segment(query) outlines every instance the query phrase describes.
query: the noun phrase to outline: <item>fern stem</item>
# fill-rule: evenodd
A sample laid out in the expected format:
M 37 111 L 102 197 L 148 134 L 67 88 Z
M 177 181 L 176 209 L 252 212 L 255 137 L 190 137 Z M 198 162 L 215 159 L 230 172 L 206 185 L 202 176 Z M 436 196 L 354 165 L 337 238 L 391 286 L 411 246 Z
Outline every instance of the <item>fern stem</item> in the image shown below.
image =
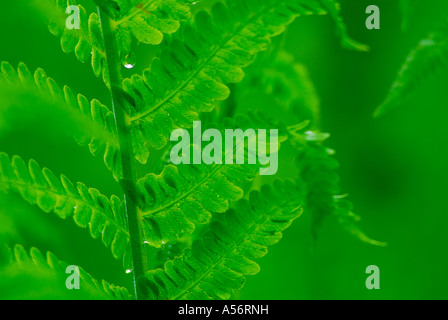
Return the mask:
M 102 9 L 98 7 L 98 11 L 104 40 L 106 57 L 110 80 L 110 88 L 113 110 L 120 146 L 123 178 L 120 182 L 122 186 L 124 194 L 126 211 L 129 229 L 130 241 L 132 251 L 134 283 L 136 299 L 142 299 L 143 295 L 141 283 L 145 273 L 145 261 L 141 227 L 138 216 L 137 208 L 132 196 L 135 178 L 133 149 L 129 127 L 126 123 L 126 115 L 120 100 L 122 90 L 121 85 L 121 67 L 117 52 L 118 52 L 116 39 L 112 25 L 112 21 L 106 13 Z

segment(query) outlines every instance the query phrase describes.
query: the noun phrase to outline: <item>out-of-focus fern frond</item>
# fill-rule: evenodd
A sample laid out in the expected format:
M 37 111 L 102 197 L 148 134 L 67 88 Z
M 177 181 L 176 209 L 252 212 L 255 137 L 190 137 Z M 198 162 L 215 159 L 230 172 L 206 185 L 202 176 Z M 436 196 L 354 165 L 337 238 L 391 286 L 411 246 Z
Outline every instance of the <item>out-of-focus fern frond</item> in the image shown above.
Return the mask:
M 242 82 L 237 86 L 235 102 L 242 107 L 248 104 L 247 99 L 258 102 L 266 106 L 267 109 L 277 113 L 281 110 L 287 114 L 289 121 L 309 121 L 308 128 L 315 128 L 319 126 L 320 101 L 313 83 L 305 66 L 295 61 L 291 54 L 281 49 L 268 54 L 259 56 L 254 64 L 247 68 L 246 76 Z M 267 103 L 271 104 L 268 109 Z
M 335 0 L 319 0 L 323 5 L 335 22 L 337 33 L 341 40 L 341 45 L 345 48 L 358 51 L 363 51 L 365 52 L 370 50 L 368 46 L 354 40 L 348 35 L 347 28 L 340 13 L 340 4 Z
M 303 184 L 301 191 L 306 199 L 304 209 L 312 215 L 312 227 L 314 238 L 316 238 L 320 226 L 325 218 L 331 216 L 336 216 L 340 223 L 353 234 L 363 241 L 379 245 L 384 243 L 369 239 L 357 226 L 351 210 L 344 210 L 336 196 L 340 193 L 339 182 L 339 177 L 337 173 L 338 163 L 332 156 L 330 150 L 323 146 L 323 142 L 329 137 L 329 133 L 319 132 L 318 113 L 318 98 L 314 91 L 313 85 L 302 69 L 295 66 L 288 54 L 278 50 L 261 58 L 260 62 L 266 61 L 267 67 L 275 70 L 267 71 L 263 67 L 264 63 L 256 64 L 247 69 L 247 77 L 238 87 L 237 91 L 242 96 L 253 90 L 259 95 L 258 99 L 265 109 L 273 108 L 275 113 L 281 105 L 291 106 L 288 114 L 289 118 L 296 116 L 303 122 L 287 127 L 288 139 L 299 155 L 297 162 L 300 173 L 300 180 Z M 271 97 L 276 98 L 282 92 L 280 104 L 271 105 L 272 101 Z M 302 96 L 306 93 L 312 93 L 312 99 L 306 99 Z M 242 100 L 239 96 L 237 100 Z
M 441 71 L 447 69 L 448 65 L 448 20 L 446 20 L 436 31 L 432 33 L 426 38 L 420 41 L 418 45 L 408 56 L 390 90 L 386 99 L 380 107 L 375 112 L 375 116 L 380 116 L 392 109 L 396 108 L 402 104 L 421 86 L 429 79 Z
M 309 141 L 300 153 L 297 163 L 300 171 L 300 176 L 299 180 L 303 182 L 306 187 L 306 193 L 305 210 L 311 213 L 313 221 L 312 225 L 314 238 L 317 238 L 318 231 L 324 219 L 331 216 L 336 216 L 341 225 L 360 240 L 375 245 L 385 246 L 384 242 L 374 240 L 365 235 L 355 223 L 361 219 L 352 212 L 352 206 L 350 202 L 340 196 L 339 177 L 337 170 L 339 164 L 332 156 L 332 152 L 325 147 L 318 141 Z
M 33 75 L 24 64 L 20 63 L 17 70 L 6 62 L 2 62 L 0 78 L 4 83 L 4 90 L 9 92 L 8 99 L 12 99 L 17 96 L 17 99 L 24 96 L 26 92 L 29 92 L 40 95 L 49 100 L 50 106 L 54 106 L 49 111 L 33 109 L 33 102 L 26 103 L 27 110 L 25 110 L 23 116 L 29 113 L 34 113 L 33 120 L 37 114 L 41 115 L 48 114 L 54 118 L 54 122 L 58 122 L 58 126 L 67 126 L 66 129 L 70 129 L 76 140 L 80 145 L 88 145 L 91 153 L 94 155 L 103 157 L 107 168 L 112 171 L 117 181 L 121 175 L 121 162 L 113 114 L 107 107 L 97 100 L 88 101 L 86 97 L 80 94 L 75 96 L 70 88 L 65 85 L 62 90 L 52 78 L 48 77 L 43 69 L 37 69 Z M 23 100 L 19 103 L 15 102 L 16 108 L 21 104 L 27 102 Z M 10 94 L 16 87 L 16 95 Z
M 96 189 L 88 188 L 80 182 L 75 187 L 63 174 L 59 180 L 48 168 L 42 169 L 34 160 L 30 161 L 28 167 L 20 157 L 14 156 L 11 161 L 6 154 L 0 152 L 0 191 L 13 191 L 18 193 L 29 203 L 38 205 L 45 212 L 53 212 L 64 219 L 72 215 L 77 225 L 84 228 L 89 228 L 91 236 L 96 239 L 101 238 L 105 246 L 111 248 L 112 253 L 115 258 L 123 258 L 124 268 L 130 268 L 130 260 L 129 235 L 122 203 L 118 197 L 114 196 L 109 199 L 103 195 Z
M 45 256 L 37 249 L 32 247 L 29 253 L 20 245 L 15 245 L 13 249 L 6 247 L 1 248 L 0 257 L 0 272 L 2 276 L 0 279 L 0 297 L 4 299 L 88 299 L 111 300 L 128 300 L 133 299 L 126 288 L 116 286 L 110 284 L 105 281 L 98 281 L 80 267 L 78 267 L 80 280 L 80 288 L 77 290 L 68 290 L 66 286 L 66 280 L 69 275 L 65 273 L 69 264 L 59 260 L 55 255 L 49 252 Z M 17 287 L 21 290 L 18 292 Z

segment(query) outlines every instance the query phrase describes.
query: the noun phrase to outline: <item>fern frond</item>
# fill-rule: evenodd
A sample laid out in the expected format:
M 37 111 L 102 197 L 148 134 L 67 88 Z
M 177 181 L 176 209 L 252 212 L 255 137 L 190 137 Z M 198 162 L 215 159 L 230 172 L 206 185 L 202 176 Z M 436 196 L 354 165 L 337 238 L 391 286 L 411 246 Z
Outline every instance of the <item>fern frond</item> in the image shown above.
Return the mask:
M 352 203 L 343 198 L 346 196 L 334 196 L 335 208 L 335 216 L 339 221 L 340 225 L 344 227 L 347 231 L 360 240 L 367 243 L 378 246 L 387 246 L 387 243 L 375 240 L 369 237 L 359 228 L 358 224 L 361 218 L 352 211 L 353 206 Z
M 336 170 L 340 164 L 331 156 L 331 152 L 324 146 L 318 142 L 308 141 L 306 145 L 301 152 L 297 161 L 300 172 L 300 180 L 304 182 L 306 192 L 305 211 L 310 212 L 313 221 L 312 226 L 312 234 L 316 240 L 318 231 L 324 219 L 330 216 L 336 216 L 341 224 L 351 233 L 360 240 L 371 244 L 384 246 L 385 243 L 371 239 L 362 232 L 356 224 L 359 219 L 353 214 L 351 203 L 344 199 L 341 200 L 339 183 L 340 179 Z
M 229 201 L 239 200 L 243 195 L 243 191 L 240 186 L 244 183 L 248 182 L 256 176 L 258 168 L 254 166 L 245 165 L 168 165 L 160 175 L 149 174 L 138 182 L 141 198 L 141 211 L 140 215 L 143 223 L 145 238 L 151 246 L 160 247 L 167 243 L 176 241 L 181 237 L 194 231 L 196 224 L 203 224 L 209 222 L 212 216 L 212 212 L 223 212 L 228 209 Z
M 19 193 L 23 199 L 32 204 L 36 205 L 45 212 L 53 212 L 63 219 L 72 216 L 77 225 L 84 228 L 88 227 L 91 235 L 95 239 L 100 238 L 106 247 L 110 247 L 114 258 L 122 258 L 125 268 L 130 265 L 129 235 L 122 201 L 114 195 L 109 199 L 93 188 L 87 188 L 83 183 L 77 183 L 76 187 L 63 174 L 59 180 L 48 168 L 42 169 L 34 160 L 30 160 L 28 166 L 19 156 L 15 156 L 11 159 L 4 153 L 0 153 L 0 191 L 13 191 Z
M 157 45 L 161 43 L 165 34 L 171 34 L 177 31 L 180 26 L 180 22 L 187 20 L 191 15 L 189 4 L 194 1 L 184 0 L 130 0 L 116 0 L 121 11 L 117 16 L 114 24 L 118 29 L 118 34 L 123 35 L 132 34 L 138 41 L 146 44 Z M 127 36 L 123 37 L 129 42 L 130 40 Z
M 152 64 L 151 68 L 144 71 L 143 76 L 137 75 L 123 81 L 123 88 L 136 100 L 136 106 L 129 106 L 130 126 L 136 149 L 143 147 L 161 149 L 167 144 L 171 131 L 176 128 L 190 128 L 193 120 L 198 120 L 198 113 L 213 111 L 215 101 L 227 99 L 230 89 L 224 84 L 241 82 L 244 75 L 242 69 L 253 62 L 257 53 L 266 49 L 270 42 L 270 38 L 282 32 L 298 15 L 323 14 L 324 11 L 316 0 L 307 1 L 267 0 L 262 2 L 255 0 L 228 0 L 226 5 L 221 2 L 216 3 L 211 9 L 211 14 L 204 11 L 197 13 L 193 23 L 184 27 L 172 36 L 172 40 L 161 45 L 161 52 Z
M 69 298 L 121 300 L 129 300 L 133 299 L 126 288 L 112 285 L 103 280 L 99 281 L 95 279 L 83 269 L 79 267 L 80 284 L 80 290 L 67 290 L 65 280 L 68 276 L 65 272 L 69 264 L 58 259 L 53 253 L 49 252 L 44 256 L 37 248 L 31 248 L 29 254 L 22 245 L 15 245 L 13 249 L 8 248 L 2 253 L 3 263 L 0 267 L 4 276 L 0 282 L 1 292 L 11 291 L 17 284 L 17 278 L 28 276 L 22 285 L 20 299 L 24 299 L 24 293 L 28 287 L 31 292 L 29 298 L 35 298 L 39 299 L 46 298 L 56 298 L 60 299 L 64 297 Z M 47 286 L 46 290 L 41 291 L 43 283 Z M 36 284 L 36 288 L 33 288 L 33 284 Z M 9 288 L 8 285 L 9 281 L 11 283 Z
M 312 228 L 313 236 L 317 239 L 317 233 L 324 219 L 329 216 L 334 214 L 335 210 L 334 201 L 334 195 L 340 194 L 339 185 L 339 177 L 335 170 L 339 167 L 338 162 L 328 154 L 327 148 L 317 143 L 310 142 L 302 151 L 297 161 L 300 172 L 300 176 L 306 187 L 306 202 L 305 209 L 311 214 L 312 220 Z
M 382 246 L 383 243 L 370 239 L 357 227 L 352 210 L 343 210 L 336 195 L 340 194 L 339 185 L 339 177 L 336 170 L 340 164 L 331 156 L 330 151 L 323 146 L 322 142 L 328 138 L 330 134 L 319 131 L 319 114 L 318 97 L 314 91 L 314 87 L 303 68 L 295 64 L 289 54 L 282 51 L 278 51 L 259 58 L 259 62 L 248 68 L 248 77 L 239 86 L 242 93 L 238 100 L 244 101 L 243 95 L 254 90 L 260 103 L 268 103 L 270 108 L 274 98 L 281 96 L 281 100 L 275 104 L 274 110 L 278 110 L 283 104 L 292 109 L 293 113 L 288 113 L 289 119 L 292 115 L 304 121 L 298 124 L 287 127 L 288 140 L 298 152 L 299 156 L 297 162 L 301 176 L 298 181 L 303 182 L 304 187 L 301 191 L 306 200 L 305 211 L 310 213 L 312 220 L 312 231 L 315 238 L 322 221 L 328 216 L 336 216 L 343 227 L 363 241 Z M 311 94 L 311 99 L 304 101 L 302 89 Z
M 276 243 L 281 239 L 283 231 L 302 213 L 301 204 L 296 185 L 289 181 L 282 183 L 277 181 L 272 187 L 268 186 L 263 187 L 260 192 L 253 191 L 250 195 L 250 200 L 241 200 L 236 204 L 235 208 L 228 211 L 211 224 L 210 231 L 204 235 L 202 239 L 195 241 L 191 249 L 186 249 L 183 255 L 175 259 L 166 262 L 163 269 L 159 269 L 147 272 L 147 289 L 149 298 L 174 300 L 181 299 L 229 299 L 235 290 L 239 289 L 245 284 L 245 275 L 254 275 L 260 271 L 260 266 L 252 260 L 263 257 L 267 252 L 267 247 Z
M 342 47 L 353 50 L 366 52 L 370 50 L 369 46 L 361 43 L 353 39 L 348 35 L 347 28 L 340 13 L 340 4 L 335 0 L 319 0 L 327 11 L 334 21 L 337 29 L 337 34 L 340 38 Z
M 314 128 L 319 126 L 320 110 L 320 101 L 313 83 L 305 66 L 295 61 L 292 55 L 284 50 L 277 50 L 268 54 L 259 56 L 254 64 L 247 68 L 246 77 L 237 87 L 236 102 L 242 107 L 248 105 L 250 101 L 255 101 L 260 104 L 266 105 L 266 109 L 273 110 L 276 114 L 279 110 L 283 110 L 290 121 L 292 117 L 299 121 L 310 120 L 309 128 Z
M 121 161 L 116 130 L 113 113 L 104 105 L 99 101 L 95 99 L 89 102 L 86 97 L 80 94 L 76 96 L 68 86 L 64 86 L 62 90 L 52 78 L 48 77 L 43 69 L 37 69 L 33 75 L 24 63 L 19 63 L 17 70 L 7 62 L 2 62 L 0 78 L 14 85 L 20 84 L 24 89 L 31 90 L 35 89 L 42 93 L 54 98 L 58 102 L 77 112 L 82 116 L 84 121 L 87 120 L 91 123 L 88 127 L 95 130 L 85 132 L 77 130 L 75 136 L 75 140 L 82 146 L 88 145 L 91 153 L 95 156 L 102 156 L 107 167 L 118 181 L 121 176 Z
M 190 17 L 190 1 L 164 0 L 121 0 L 113 1 L 96 0 L 96 4 L 105 10 L 114 20 L 114 26 L 117 30 L 117 37 L 118 55 L 122 63 L 126 64 L 131 55 L 132 35 L 140 42 L 153 45 L 160 44 L 163 38 L 163 34 L 170 34 L 178 30 L 180 23 Z M 90 61 L 95 75 L 102 78 L 106 85 L 110 83 L 106 61 L 103 38 L 97 13 L 88 13 L 84 7 L 71 0 L 53 0 L 56 7 L 50 19 L 50 32 L 60 38 L 62 48 L 64 52 L 69 53 L 74 52 L 79 61 L 85 63 Z M 80 13 L 80 29 L 69 29 L 65 28 L 66 9 L 69 5 L 77 5 Z
M 244 196 L 243 188 L 258 175 L 261 164 L 246 164 L 224 164 L 224 159 L 221 164 L 183 164 L 166 166 L 160 175 L 151 173 L 140 179 L 137 185 L 138 191 L 138 197 L 137 202 L 143 224 L 145 239 L 152 246 L 161 247 L 166 243 L 178 241 L 182 237 L 190 234 L 194 231 L 197 224 L 204 224 L 209 222 L 213 213 L 223 213 L 229 208 L 229 202 L 238 200 Z M 269 124 L 259 116 L 257 120 L 254 114 L 249 123 L 249 118 L 237 116 L 231 123 L 224 121 L 223 128 L 230 128 L 235 127 L 244 130 L 249 127 L 269 128 Z M 280 131 L 279 138 L 279 144 L 287 138 Z M 234 149 L 244 148 L 247 152 L 247 147 L 236 143 Z M 258 125 L 254 126 L 256 120 Z
M 421 40 L 417 47 L 409 54 L 406 60 L 392 86 L 385 101 L 375 112 L 375 116 L 380 116 L 389 111 L 397 107 L 411 97 L 412 93 L 416 90 L 432 77 L 448 67 L 448 21 L 447 19 L 441 27 L 435 32 L 431 34 L 425 39 Z
M 69 5 L 72 5 L 76 2 L 69 0 L 52 0 L 55 6 L 53 15 L 49 16 L 49 29 L 52 34 L 60 38 L 62 50 L 66 53 L 70 53 L 74 52 L 78 60 L 83 63 L 90 62 L 95 75 L 102 78 L 107 85 L 110 83 L 106 61 L 106 57 L 104 47 L 104 43 L 98 15 L 95 13 L 88 14 L 83 6 L 78 5 L 80 17 L 80 29 L 67 29 L 65 22 L 67 17 L 66 10 Z

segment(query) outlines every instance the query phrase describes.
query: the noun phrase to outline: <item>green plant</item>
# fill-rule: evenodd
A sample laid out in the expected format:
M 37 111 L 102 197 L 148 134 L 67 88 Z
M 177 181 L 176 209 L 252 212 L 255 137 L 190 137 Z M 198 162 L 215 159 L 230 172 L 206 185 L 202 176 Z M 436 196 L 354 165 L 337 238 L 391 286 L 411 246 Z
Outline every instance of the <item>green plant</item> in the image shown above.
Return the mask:
M 380 116 L 385 113 L 409 101 L 415 91 L 417 91 L 427 83 L 436 75 L 446 69 L 448 62 L 448 20 L 445 17 L 441 18 L 435 18 L 430 31 L 424 38 L 420 40 L 416 47 L 411 50 L 400 70 L 384 102 L 378 108 L 375 113 L 376 116 Z M 415 13 L 420 2 L 416 1 L 412 3 L 407 0 L 401 0 L 401 5 L 403 13 L 402 24 L 404 31 L 407 31 L 409 22 Z
M 0 154 L 0 191 L 16 191 L 27 201 L 63 218 L 72 216 L 78 226 L 88 228 L 93 238 L 100 238 L 116 259 L 123 259 L 124 269 L 133 272 L 135 296 L 126 289 L 95 280 L 81 269 L 83 288 L 88 298 L 163 299 L 228 299 L 244 284 L 246 275 L 256 274 L 260 267 L 252 260 L 266 255 L 268 246 L 279 241 L 283 232 L 302 212 L 302 207 L 312 215 L 315 236 L 323 217 L 334 216 L 361 240 L 376 244 L 384 244 L 370 239 L 356 227 L 357 216 L 353 214 L 351 204 L 340 195 L 337 163 L 323 144 L 328 135 L 319 131 L 318 100 L 304 67 L 294 62 L 282 47 L 280 35 L 295 18 L 302 15 L 322 15 L 328 13 L 334 18 L 337 32 L 344 47 L 364 51 L 368 49 L 348 37 L 336 2 L 328 0 L 235 0 L 217 1 L 207 9 L 190 14 L 195 2 L 186 0 L 152 1 L 127 0 L 97 1 L 98 13 L 89 13 L 79 4 L 81 26 L 79 30 L 65 28 L 65 8 L 75 2 L 58 0 L 55 5 L 48 2 L 45 10 L 50 13 L 50 31 L 60 38 L 63 52 L 73 52 L 81 62 L 91 62 L 95 76 L 102 78 L 111 95 L 111 109 L 97 100 L 88 101 L 83 95 L 76 95 L 66 86 L 62 89 L 40 68 L 33 75 L 22 62 L 16 69 L 6 62 L 2 63 L 2 89 L 20 95 L 20 104 L 30 106 L 33 99 L 44 100 L 50 117 L 71 133 L 79 144 L 88 146 L 92 155 L 101 157 L 123 190 L 123 197 L 108 197 L 82 183 L 72 184 L 66 176 L 58 178 L 47 168 L 42 169 L 33 159 L 27 164 L 19 157 Z M 281 142 L 290 143 L 297 159 L 298 174 L 294 181 L 270 181 L 257 175 L 261 164 L 177 165 L 167 163 L 164 156 L 171 149 L 170 134 L 176 128 L 190 129 L 194 120 L 201 120 L 210 128 L 278 128 Z M 49 253 L 46 259 L 34 248 L 28 253 L 19 245 L 3 251 L 5 273 L 27 281 L 36 274 L 59 287 L 65 285 L 64 272 L 66 265 Z M 282 110 L 294 123 L 284 123 L 259 112 L 237 115 L 246 91 L 257 92 L 277 110 Z M 133 65 L 134 54 L 131 46 L 136 42 L 157 46 L 151 65 L 141 73 L 122 80 L 122 65 Z M 153 166 L 138 167 L 135 162 L 145 164 L 154 153 L 157 158 Z M 165 262 L 157 256 L 166 254 L 175 250 L 175 257 Z

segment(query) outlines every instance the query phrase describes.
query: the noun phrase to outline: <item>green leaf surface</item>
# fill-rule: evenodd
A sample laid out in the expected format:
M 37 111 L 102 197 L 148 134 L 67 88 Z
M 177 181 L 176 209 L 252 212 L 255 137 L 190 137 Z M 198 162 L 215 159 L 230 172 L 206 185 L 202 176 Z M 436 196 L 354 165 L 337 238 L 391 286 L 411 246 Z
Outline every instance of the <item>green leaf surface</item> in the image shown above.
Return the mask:
M 426 38 L 420 41 L 416 48 L 408 55 L 405 62 L 402 66 L 384 102 L 375 112 L 375 116 L 379 117 L 391 110 L 395 109 L 404 103 L 412 97 L 413 92 L 424 86 L 426 82 L 436 75 L 447 70 L 448 64 L 448 19 L 438 27 L 436 31 L 432 33 Z
M 193 233 L 196 225 L 208 223 L 214 213 L 221 213 L 227 211 L 230 202 L 241 199 L 244 194 L 243 188 L 257 176 L 262 165 L 258 160 L 255 164 L 249 164 L 246 158 L 243 164 L 225 164 L 225 153 L 230 150 L 222 152 L 222 164 L 189 164 L 169 165 L 165 167 L 161 174 L 148 174 L 137 183 L 139 193 L 137 201 L 140 211 L 140 216 L 143 222 L 145 240 L 152 246 L 161 247 L 170 242 L 177 241 L 183 236 Z M 244 130 L 248 128 L 278 128 L 277 124 L 270 123 L 267 119 L 258 118 L 250 116 L 237 116 L 233 121 L 224 121 L 223 128 L 240 128 Z M 244 147 L 245 157 L 249 156 L 247 150 L 248 146 L 244 145 L 238 140 L 234 144 L 233 152 Z M 279 144 L 287 138 L 280 131 L 278 139 Z
M 11 159 L 4 153 L 0 153 L 0 173 L 1 191 L 13 191 L 19 193 L 23 199 L 32 204 L 36 205 L 45 212 L 53 212 L 64 219 L 72 215 L 76 224 L 83 228 L 89 228 L 91 236 L 95 239 L 100 238 L 106 247 L 110 247 L 114 258 L 123 258 L 124 267 L 128 268 L 130 264 L 130 258 L 129 235 L 122 201 L 114 195 L 109 199 L 93 188 L 87 188 L 83 183 L 72 184 L 69 179 L 62 175 L 59 180 L 48 168 L 42 169 L 34 160 L 30 160 L 28 166 L 20 157 L 16 156 Z
M 18 88 L 18 95 L 22 94 L 27 90 L 34 90 L 53 99 L 53 103 L 55 103 L 62 108 L 68 108 L 74 115 L 74 120 L 78 121 L 78 127 L 84 122 L 83 130 L 72 127 L 76 141 L 81 145 L 88 146 L 90 151 L 93 155 L 103 157 L 107 168 L 113 172 L 115 178 L 119 180 L 121 176 L 121 161 L 116 130 L 113 113 L 104 105 L 96 99 L 90 101 L 84 96 L 80 94 L 75 95 L 69 87 L 65 85 L 62 90 L 53 79 L 47 76 L 44 70 L 39 68 L 32 74 L 24 63 L 19 63 L 17 70 L 7 62 L 2 62 L 1 69 L 0 80 L 5 80 L 9 86 L 14 86 Z
M 76 290 L 69 290 L 66 286 L 66 278 L 71 275 L 66 273 L 66 268 L 70 265 L 58 259 L 53 253 L 49 252 L 44 256 L 37 248 L 32 248 L 28 253 L 22 245 L 15 245 L 12 250 L 6 247 L 1 250 L 0 257 L 0 268 L 2 275 L 0 282 L 0 297 L 7 299 L 14 297 L 18 299 L 85 299 L 108 300 L 129 300 L 133 299 L 126 288 L 112 285 L 105 281 L 98 281 L 80 267 L 78 267 L 79 273 L 79 280 L 80 287 Z M 18 291 L 17 285 L 21 285 Z
M 139 143 L 143 141 L 146 148 L 162 149 L 167 143 L 171 132 L 176 128 L 190 128 L 194 120 L 199 120 L 199 113 L 213 111 L 215 101 L 224 100 L 229 96 L 229 88 L 224 84 L 240 82 L 244 76 L 242 69 L 253 62 L 257 53 L 266 49 L 270 43 L 270 38 L 284 31 L 285 27 L 300 15 L 323 14 L 324 10 L 317 1 L 285 1 L 230 0 L 225 3 L 218 2 L 211 8 L 211 12 L 201 11 L 195 15 L 194 21 L 175 33 L 170 40 L 161 45 L 160 51 L 150 68 L 145 70 L 142 76 L 136 74 L 123 82 L 124 89 L 133 97 L 136 103 L 130 107 L 130 122 L 133 139 Z
M 229 210 L 213 222 L 209 231 L 201 239 L 194 242 L 191 249 L 186 249 L 183 255 L 173 260 L 166 262 L 163 269 L 159 269 L 147 272 L 147 293 L 151 299 L 168 300 L 187 299 L 230 299 L 234 291 L 241 288 L 245 282 L 245 276 L 257 274 L 260 270 L 259 265 L 252 260 L 263 257 L 267 252 L 267 247 L 277 243 L 282 237 L 282 232 L 302 213 L 301 200 L 298 196 L 297 186 L 289 181 L 282 183 L 278 181 L 271 186 L 264 186 L 260 192 L 252 191 L 249 201 L 243 199 L 237 203 L 234 209 Z

